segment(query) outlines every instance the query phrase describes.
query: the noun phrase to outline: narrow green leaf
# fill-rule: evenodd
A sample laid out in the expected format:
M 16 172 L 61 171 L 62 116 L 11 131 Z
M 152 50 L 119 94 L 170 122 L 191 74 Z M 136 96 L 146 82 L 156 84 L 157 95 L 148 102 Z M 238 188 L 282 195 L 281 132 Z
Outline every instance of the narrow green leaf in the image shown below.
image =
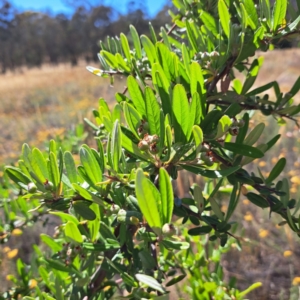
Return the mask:
M 183 62 L 187 71 L 188 76 L 190 76 L 190 60 L 191 62 L 190 56 L 187 49 L 186 45 L 183 42 L 182 44 L 182 56 Z
M 74 188 L 85 200 L 89 200 L 94 202 L 102 206 L 104 206 L 104 204 L 102 200 L 98 197 L 92 193 L 90 192 L 85 188 L 75 183 L 72 184 Z
M 171 250 L 175 249 L 176 250 L 186 250 L 190 248 L 190 243 L 187 242 L 175 241 L 167 239 L 165 239 L 161 241 L 161 244 L 166 248 Z
M 35 148 L 34 148 L 32 152 L 32 160 L 31 165 L 34 172 L 36 176 L 42 184 L 43 183 L 47 180 L 45 179 L 49 179 L 49 175 L 47 165 L 47 163 L 42 153 L 39 149 Z
M 202 130 L 199 126 L 195 125 L 194 125 L 192 129 L 193 133 L 194 141 L 195 139 L 195 144 L 197 151 L 198 154 L 200 150 L 203 142 L 203 134 Z
M 122 33 L 121 32 L 120 37 L 122 48 L 124 52 L 125 56 L 127 60 L 127 63 L 130 64 L 131 62 L 131 58 L 129 44 L 126 36 Z
M 26 185 L 31 182 L 33 181 L 28 177 L 19 169 L 18 168 L 9 166 L 10 167 L 6 167 L 5 170 L 10 179 L 23 188 L 26 188 Z
M 50 211 L 49 213 L 57 216 L 61 218 L 62 222 L 66 222 L 70 221 L 77 225 L 79 224 L 79 222 L 76 217 L 70 214 L 62 212 L 54 211 Z
M 236 154 L 239 154 L 244 156 L 248 156 L 254 158 L 260 158 L 264 156 L 264 153 L 260 150 L 257 148 L 249 146 L 245 144 L 236 144 L 238 143 L 225 142 L 224 145 L 224 149 L 228 150 Z
M 163 294 L 165 293 L 165 291 L 161 284 L 154 278 L 148 275 L 142 274 L 136 274 L 135 276 L 138 281 L 153 289 L 158 291 Z
M 285 19 L 287 7 L 287 0 L 276 0 L 274 6 L 272 16 L 272 26 L 274 33 L 284 22 L 285 24 Z
M 250 26 L 252 30 L 256 30 L 256 27 L 257 29 L 259 23 L 258 22 L 258 17 L 255 5 L 253 0 L 244 0 L 244 4 L 248 19 L 247 22 Z
M 250 132 L 244 141 L 243 144 L 250 146 L 251 146 L 255 143 L 256 143 L 259 138 L 263 132 L 264 128 L 265 128 L 265 124 L 264 123 L 260 123 Z
M 154 45 L 148 37 L 144 35 L 143 34 L 140 38 L 141 42 L 149 60 L 151 65 L 157 61 L 157 57 L 156 50 Z
M 266 199 L 259 195 L 251 192 L 250 192 L 246 194 L 246 196 L 250 201 L 251 202 L 256 205 L 262 208 L 266 208 L 269 207 L 269 204 Z
M 101 55 L 105 60 L 110 67 L 114 69 L 118 69 L 118 62 L 115 56 L 109 52 L 104 50 L 101 50 L 100 53 Z
M 188 230 L 188 234 L 194 236 L 200 235 L 204 235 L 210 233 L 212 229 L 212 227 L 210 226 L 203 226 L 194 228 Z
M 198 47 L 197 39 L 191 27 L 191 22 L 193 22 L 192 20 L 188 19 L 187 19 L 185 23 L 186 31 L 187 29 L 188 38 L 189 42 L 193 49 L 195 53 L 197 53 L 201 50 Z
M 66 170 L 67 176 L 71 183 L 77 183 L 77 173 L 74 159 L 72 155 L 69 151 L 66 151 L 64 154 L 64 162 Z
M 91 240 L 93 242 L 95 242 L 97 240 L 101 222 L 100 208 L 98 204 L 96 203 L 92 203 L 89 208 L 94 212 L 96 217 L 95 218 L 93 221 L 89 221 L 87 226 L 88 226 L 90 234 Z
M 127 79 L 127 83 L 128 91 L 130 95 L 132 101 L 134 105 L 137 110 L 142 116 L 146 116 L 146 111 L 145 102 L 142 91 L 136 80 L 133 76 L 129 75 Z
M 233 189 L 231 193 L 229 203 L 225 220 L 227 222 L 230 218 L 235 210 L 236 206 L 237 206 L 240 194 L 240 184 L 236 182 L 233 187 Z
M 142 119 L 142 117 L 135 108 L 131 105 L 125 102 L 124 101 L 123 105 L 125 120 L 133 134 L 135 135 L 137 139 L 140 139 L 140 137 L 137 131 L 137 130 L 141 123 Z
M 162 216 L 163 218 L 161 223 L 164 224 L 169 224 L 171 221 L 173 211 L 174 201 L 174 197 L 173 190 L 171 182 L 171 179 L 168 173 L 164 168 L 160 168 L 159 171 L 159 188 L 161 196 L 162 212 Z
M 41 241 L 45 243 L 48 247 L 49 246 L 54 253 L 62 250 L 62 245 L 61 245 L 57 242 L 51 237 L 49 235 L 42 233 L 41 232 L 40 237 Z
M 138 168 L 136 175 L 136 182 L 135 187 L 137 199 L 141 210 L 145 218 L 149 225 L 158 236 L 161 232 L 162 224 L 161 220 L 162 220 L 161 214 L 162 210 L 161 195 L 152 182 L 147 178 L 145 176 L 142 169 Z
M 80 216 L 85 220 L 87 220 L 92 221 L 96 219 L 96 215 L 93 210 L 91 210 L 87 202 L 83 201 L 74 201 L 73 203 L 73 207 L 76 213 Z M 91 204 L 90 202 L 89 204 Z
M 68 221 L 65 226 L 64 230 L 66 237 L 67 237 L 78 243 L 82 243 L 83 241 L 82 235 L 81 234 L 77 226 L 74 222 L 70 221 Z
M 190 111 L 189 105 L 185 90 L 183 86 L 179 84 L 176 84 L 173 91 L 173 96 L 172 107 L 174 119 L 174 126 L 175 142 L 179 142 L 186 143 L 188 140 L 188 133 L 190 130 L 189 126 Z
M 227 176 L 235 172 L 240 169 L 240 166 L 236 166 L 221 170 L 207 170 L 200 167 L 194 166 L 185 165 L 181 164 L 181 168 L 182 167 L 188 171 L 194 173 L 194 174 L 198 174 L 208 178 L 222 178 Z
M 280 158 L 270 173 L 267 179 L 266 178 L 266 183 L 269 184 L 271 183 L 280 175 L 284 168 L 286 164 L 286 159 L 282 157 L 283 158 Z
M 221 24 L 224 32 L 228 39 L 230 38 L 230 17 L 229 10 L 224 0 L 218 0 L 218 11 L 220 19 Z
M 209 14 L 209 13 L 205 11 L 201 11 L 200 17 L 202 21 L 206 27 L 208 31 L 212 33 L 214 36 L 218 38 L 218 34 L 219 35 L 217 26 L 215 18 Z
M 132 25 L 130 25 L 130 30 L 134 46 L 134 47 L 136 54 L 137 59 L 141 59 L 142 57 L 142 51 L 140 41 L 140 39 L 135 27 Z
M 236 138 L 236 142 L 240 144 L 243 143 L 247 133 L 249 125 L 249 114 L 247 113 L 245 113 L 242 119 L 243 119 L 244 123 L 244 126 L 241 128 L 240 129 L 238 134 Z
M 172 114 L 171 105 L 171 101 L 169 93 L 169 83 L 166 83 L 164 79 L 163 80 L 163 75 L 158 72 L 159 71 L 155 72 L 156 84 L 155 86 L 159 94 L 163 111 L 165 115 L 169 114 L 170 115 Z
M 152 136 L 153 135 L 155 134 L 159 136 L 160 134 L 160 108 L 156 98 L 153 91 L 150 87 L 146 87 L 145 90 L 145 96 L 147 119 L 149 126 L 149 132 Z
M 55 154 L 52 152 L 50 152 L 49 157 L 49 163 L 50 161 L 49 168 L 49 173 L 51 173 L 50 179 L 51 177 L 54 187 L 55 190 L 57 193 L 60 187 L 60 176 L 57 162 Z
M 122 152 L 122 149 L 121 130 L 119 122 L 119 120 L 116 120 L 112 131 L 111 143 L 111 147 L 110 152 L 111 150 L 111 155 L 113 163 L 113 168 L 117 173 L 119 170 L 119 164 Z
M 123 70 L 128 73 L 130 73 L 131 69 L 127 64 L 127 63 L 124 59 L 121 54 L 117 53 L 116 52 L 115 57 L 118 63 L 118 69 Z
M 85 249 L 91 251 L 100 252 L 112 250 L 116 250 L 120 248 L 120 246 L 116 240 L 114 243 L 106 243 L 102 244 L 98 243 L 83 243 L 82 246 Z
M 81 162 L 86 173 L 90 180 L 95 184 L 102 181 L 102 172 L 100 168 L 96 159 L 91 150 L 87 145 L 83 145 L 80 149 L 79 153 Z
M 285 177 L 282 181 L 282 184 L 281 191 L 284 192 L 284 195 L 282 195 L 281 194 L 280 199 L 283 204 L 284 208 L 287 208 L 290 197 L 289 183 L 287 179 Z

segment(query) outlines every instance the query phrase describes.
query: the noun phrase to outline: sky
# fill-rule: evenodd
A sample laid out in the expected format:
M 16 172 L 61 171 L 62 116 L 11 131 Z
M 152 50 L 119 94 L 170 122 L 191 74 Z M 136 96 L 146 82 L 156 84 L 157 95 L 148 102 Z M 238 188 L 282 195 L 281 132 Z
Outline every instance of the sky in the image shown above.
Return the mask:
M 29 10 L 27 9 L 38 11 L 50 11 L 55 14 L 60 13 L 64 13 L 68 14 L 73 12 L 72 8 L 65 3 L 68 1 L 58 0 L 11 0 L 10 2 L 19 10 Z M 155 16 L 157 12 L 159 12 L 164 5 L 168 0 L 141 0 L 144 7 L 146 7 L 148 12 L 151 17 Z M 96 4 L 101 2 L 105 5 L 112 6 L 122 13 L 126 13 L 126 5 L 129 0 L 112 0 L 114 1 L 108 0 L 100 1 L 90 0 L 89 2 Z M 81 3 L 84 1 L 80 1 Z

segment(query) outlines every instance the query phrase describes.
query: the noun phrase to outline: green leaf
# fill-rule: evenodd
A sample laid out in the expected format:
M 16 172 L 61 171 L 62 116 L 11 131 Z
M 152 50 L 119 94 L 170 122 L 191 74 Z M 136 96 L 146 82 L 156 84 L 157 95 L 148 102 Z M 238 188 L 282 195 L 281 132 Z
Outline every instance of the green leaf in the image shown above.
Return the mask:
M 148 37 L 144 35 L 143 34 L 140 38 L 141 42 L 149 60 L 151 65 L 157 61 L 157 57 L 156 50 L 154 45 Z
M 259 138 L 263 132 L 265 127 L 265 125 L 264 123 L 260 123 L 250 132 L 244 141 L 243 144 L 250 146 L 252 146 Z
M 193 23 L 193 20 L 187 18 L 185 23 L 186 27 L 187 35 L 188 33 L 188 38 L 189 42 L 193 49 L 195 53 L 197 53 L 201 50 L 198 48 L 198 44 L 197 39 L 193 30 L 191 26 L 191 23 Z
M 266 208 L 270 206 L 266 199 L 259 195 L 251 192 L 250 192 L 246 194 L 246 196 L 249 200 L 249 201 L 258 206 L 262 208 Z
M 136 57 L 139 59 L 143 58 L 142 57 L 142 51 L 140 41 L 140 39 L 135 27 L 132 25 L 130 25 L 130 30 L 134 46 L 135 51 L 136 53 Z
M 158 236 L 161 232 L 162 225 L 162 216 L 161 218 L 162 210 L 161 195 L 152 182 L 147 178 L 145 176 L 142 169 L 138 168 L 136 175 L 136 181 L 135 186 L 136 194 L 140 209 L 149 225 Z
M 116 52 L 115 56 L 117 60 L 118 64 L 118 69 L 123 70 L 128 73 L 130 73 L 131 69 L 130 68 L 127 64 L 127 63 L 124 59 L 121 54 L 117 53 Z
M 142 117 L 135 108 L 131 105 L 125 102 L 124 101 L 123 105 L 125 120 L 133 134 L 135 135 L 138 140 L 140 139 L 139 135 L 137 132 L 137 130 L 141 123 Z
M 195 145 L 197 153 L 199 153 L 200 150 L 202 146 L 203 140 L 203 134 L 202 130 L 199 126 L 195 125 L 192 128 L 193 135 L 195 143 Z
M 5 170 L 10 179 L 23 188 L 27 188 L 23 186 L 26 185 L 31 182 L 33 181 L 23 173 L 20 169 L 15 167 L 12 167 L 8 166 L 10 167 L 5 167 Z
M 202 21 L 206 27 L 208 31 L 212 33 L 214 36 L 218 38 L 219 36 L 218 30 L 215 18 L 209 14 L 209 13 L 205 11 L 201 11 L 200 17 Z
M 127 83 L 128 91 L 130 95 L 132 101 L 134 105 L 137 110 L 142 116 L 146 116 L 146 111 L 145 102 L 142 91 L 136 80 L 133 76 L 129 75 L 127 79 Z
M 174 121 L 174 126 L 175 142 L 177 142 L 186 143 L 188 139 L 188 133 L 190 130 L 189 126 L 190 126 L 189 118 L 190 116 L 190 110 L 188 101 L 184 87 L 180 84 L 176 84 L 174 88 L 173 93 L 173 97 L 172 106 Z
M 194 228 L 188 230 L 188 234 L 194 236 L 200 235 L 204 235 L 210 233 L 212 229 L 212 227 L 210 226 L 203 226 Z
M 162 224 L 168 224 L 171 222 L 173 210 L 174 202 L 174 197 L 173 190 L 170 177 L 168 173 L 164 168 L 160 168 L 159 171 L 159 190 L 161 195 L 162 215 Z
M 47 180 L 45 179 L 49 179 L 49 175 L 46 161 L 42 153 L 39 149 L 35 148 L 34 148 L 32 152 L 32 159 L 31 163 L 32 169 L 37 178 L 40 182 L 41 183 L 43 183 Z
M 87 145 L 83 145 L 80 149 L 79 153 L 81 162 L 86 174 L 93 184 L 95 184 L 102 181 L 102 172 L 94 155 L 91 150 Z
M 161 244 L 166 248 L 171 250 L 175 249 L 176 250 L 186 250 L 190 248 L 190 243 L 187 242 L 175 241 L 167 239 L 165 239 L 161 241 Z
M 159 94 L 163 111 L 165 115 L 169 114 L 170 115 L 172 114 L 171 105 L 171 101 L 169 93 L 169 82 L 165 82 L 164 78 L 163 80 L 163 76 L 160 72 L 156 71 L 155 74 L 155 79 L 156 84 L 155 86 Z
M 75 183 L 72 184 L 74 188 L 85 200 L 89 200 L 94 202 L 102 206 L 104 206 L 104 204 L 102 200 L 98 197 L 92 193 L 90 192 L 85 188 Z
M 217 133 L 218 123 L 223 114 L 222 111 L 214 109 L 215 110 L 210 111 L 201 122 L 201 126 L 203 133 L 207 139 L 214 139 L 214 138 Z
M 49 174 L 51 174 L 51 176 L 50 177 L 53 183 L 56 193 L 59 192 L 60 186 L 60 175 L 56 158 L 55 154 L 52 152 L 50 152 L 49 157 Z
M 100 252 L 112 250 L 116 250 L 120 248 L 120 246 L 118 242 L 116 241 L 113 242 L 115 243 L 103 243 L 105 244 L 99 243 L 83 243 L 82 246 L 85 249 L 91 251 Z
M 57 252 L 61 251 L 62 249 L 62 245 L 61 245 L 57 242 L 51 237 L 50 236 L 43 233 L 41 233 L 40 236 L 41 241 L 45 243 L 48 247 L 49 246 L 54 253 Z
M 147 120 L 149 125 L 149 133 L 152 135 L 156 135 L 160 136 L 160 107 L 155 96 L 153 91 L 150 87 L 146 87 L 145 90 L 146 113 Z
M 181 167 L 192 173 L 201 175 L 208 178 L 222 178 L 227 176 L 235 172 L 240 169 L 240 166 L 229 167 L 229 168 L 221 170 L 207 170 L 200 167 L 195 166 L 185 165 L 181 164 Z
M 92 221 L 96 219 L 96 215 L 93 210 L 90 209 L 89 205 L 91 204 L 90 202 L 88 203 L 84 201 L 74 201 L 72 206 L 77 214 L 81 216 L 84 220 L 87 220 Z
M 125 56 L 127 60 L 127 63 L 130 64 L 131 62 L 131 58 L 129 44 L 126 36 L 122 33 L 121 32 L 120 37 L 122 48 L 124 52 Z
M 249 125 L 249 114 L 247 113 L 245 113 L 242 119 L 245 123 L 243 127 L 241 128 L 240 129 L 238 134 L 236 138 L 236 142 L 240 144 L 243 143 L 247 133 Z
M 68 213 L 54 211 L 50 211 L 49 213 L 54 215 L 60 217 L 63 223 L 64 222 L 70 221 L 78 226 L 79 222 L 76 217 Z
M 228 150 L 234 153 L 234 154 L 238 154 L 254 158 L 260 158 L 264 156 L 264 153 L 260 150 L 257 148 L 249 146 L 245 144 L 240 144 L 228 142 L 225 142 L 224 145 L 224 149 Z
M 218 11 L 220 19 L 221 24 L 224 32 L 228 39 L 230 38 L 230 17 L 229 10 L 224 0 L 218 0 Z
M 237 206 L 240 194 L 240 184 L 236 182 L 233 187 L 233 189 L 231 193 L 229 203 L 225 220 L 226 222 L 228 221 L 235 210 L 236 206 Z
M 122 149 L 121 144 L 122 146 L 121 133 L 122 135 L 121 129 L 119 124 L 119 120 L 116 120 L 112 131 L 111 144 L 111 155 L 113 163 L 113 168 L 117 173 L 119 170 L 119 162 L 121 157 L 122 151 Z
M 91 241 L 94 242 L 97 240 L 101 222 L 100 208 L 98 204 L 96 203 L 92 203 L 89 207 L 95 214 L 96 217 L 95 218 L 93 221 L 89 221 L 87 226 L 88 226 L 90 234 Z
M 70 238 L 72 240 L 78 243 L 82 243 L 83 241 L 82 235 L 81 234 L 77 226 L 74 222 L 70 221 L 68 221 L 65 226 L 64 230 L 66 237 Z
M 219 121 L 217 131 L 217 135 L 216 133 L 215 139 L 221 138 L 229 129 L 232 123 L 231 119 L 226 115 L 223 115 Z
M 270 184 L 271 183 L 280 175 L 284 168 L 286 164 L 286 159 L 282 157 L 279 160 L 274 167 L 270 173 L 267 179 L 266 180 L 266 184 Z
M 247 22 L 250 26 L 252 30 L 256 30 L 259 24 L 258 21 L 258 17 L 255 5 L 253 0 L 244 0 L 243 3 L 245 7 L 245 9 L 247 13 L 247 18 L 248 16 Z
M 262 66 L 264 59 L 264 57 L 260 57 L 260 58 L 254 60 L 252 63 L 248 73 L 244 84 L 242 90 L 241 94 L 246 94 L 248 91 L 253 85 L 256 79 L 261 66 Z
M 109 52 L 104 50 L 101 50 L 100 53 L 101 55 L 105 60 L 110 67 L 114 69 L 118 69 L 118 62 L 115 56 Z
M 283 24 L 285 23 L 285 19 L 287 7 L 287 0 L 276 0 L 274 6 L 272 16 L 272 27 L 274 32 Z
M 148 275 L 142 274 L 136 274 L 135 276 L 138 281 L 143 284 L 144 284 L 149 287 L 153 289 L 158 291 L 163 294 L 165 293 L 165 291 L 161 284 L 154 278 Z
M 191 95 L 193 95 L 197 92 L 199 94 L 201 102 L 201 111 L 204 112 L 205 112 L 205 99 L 203 99 L 203 94 L 207 93 L 206 92 L 204 79 L 202 71 L 200 64 L 196 62 L 192 62 L 190 66 L 190 85 Z

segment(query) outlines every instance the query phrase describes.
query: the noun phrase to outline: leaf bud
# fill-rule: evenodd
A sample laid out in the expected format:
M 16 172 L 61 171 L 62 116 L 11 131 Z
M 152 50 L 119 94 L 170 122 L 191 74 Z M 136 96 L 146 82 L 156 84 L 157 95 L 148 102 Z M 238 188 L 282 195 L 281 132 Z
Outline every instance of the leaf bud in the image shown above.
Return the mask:
M 245 121 L 243 119 L 239 119 L 241 120 L 238 120 L 238 122 L 237 126 L 240 128 L 241 128 L 245 125 Z
M 52 191 L 54 187 L 53 183 L 47 179 L 46 180 L 44 183 L 44 186 L 47 191 Z
M 173 224 L 169 224 L 167 223 L 163 225 L 162 230 L 163 235 L 167 237 L 170 237 L 176 234 L 177 234 L 176 228 L 175 228 Z
M 147 141 L 143 140 L 141 140 L 138 145 L 138 147 L 139 149 L 144 151 L 149 149 L 149 143 L 148 145 Z
M 233 136 L 237 136 L 239 132 L 239 128 L 237 127 L 230 127 L 229 130 L 229 134 Z
M 111 205 L 110 209 L 109 209 L 111 214 L 117 214 L 119 212 L 120 208 L 118 205 L 114 204 L 112 205 Z
M 28 192 L 31 193 L 35 193 L 37 191 L 37 187 L 33 182 L 29 182 L 27 188 L 28 186 Z

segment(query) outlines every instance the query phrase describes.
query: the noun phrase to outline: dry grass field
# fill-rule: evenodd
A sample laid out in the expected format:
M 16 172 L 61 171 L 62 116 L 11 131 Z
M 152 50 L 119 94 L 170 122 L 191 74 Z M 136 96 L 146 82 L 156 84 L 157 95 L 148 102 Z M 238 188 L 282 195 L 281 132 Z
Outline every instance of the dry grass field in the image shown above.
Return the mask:
M 78 122 L 82 122 L 84 117 L 92 119 L 91 109 L 97 107 L 97 99 L 103 96 L 106 100 L 113 101 L 114 93 L 123 89 L 123 80 L 116 80 L 115 86 L 111 87 L 108 79 L 103 79 L 86 72 L 84 63 L 80 63 L 77 67 L 72 67 L 68 65 L 44 66 L 40 69 L 21 70 L 15 73 L 0 75 L 0 164 L 15 162 L 20 154 L 22 143 L 26 142 L 33 146 L 43 147 L 47 141 L 58 136 L 62 137 L 72 130 Z M 269 220 L 268 211 L 254 208 L 246 199 L 241 199 L 237 212 L 233 219 L 239 220 L 242 225 L 238 232 L 241 237 L 242 253 L 235 248 L 227 254 L 223 261 L 226 277 L 236 276 L 240 287 L 249 286 L 252 282 L 263 281 L 263 287 L 252 293 L 249 299 L 287 299 L 294 300 L 300 279 L 300 246 L 299 239 L 286 226 L 278 227 L 280 219 L 274 216 Z M 268 171 L 281 156 L 285 156 L 290 162 L 286 167 L 285 174 L 291 181 L 291 192 L 297 200 L 300 189 L 300 138 L 299 129 L 290 121 L 287 126 L 279 127 L 282 137 L 273 152 L 268 153 L 264 160 L 260 160 L 252 167 L 255 171 L 258 165 L 264 174 Z M 273 80 L 277 80 L 283 92 L 288 92 L 291 86 L 300 75 L 300 52 L 298 48 L 281 51 L 274 51 L 267 54 L 262 53 L 265 57 L 265 61 L 257 82 L 261 85 Z M 268 128 L 266 135 L 275 135 L 277 128 L 276 122 L 270 118 L 264 118 L 258 117 L 257 122 L 265 122 Z M 182 190 L 189 180 L 193 179 L 182 176 Z M 300 103 L 300 95 L 296 95 L 295 100 Z

